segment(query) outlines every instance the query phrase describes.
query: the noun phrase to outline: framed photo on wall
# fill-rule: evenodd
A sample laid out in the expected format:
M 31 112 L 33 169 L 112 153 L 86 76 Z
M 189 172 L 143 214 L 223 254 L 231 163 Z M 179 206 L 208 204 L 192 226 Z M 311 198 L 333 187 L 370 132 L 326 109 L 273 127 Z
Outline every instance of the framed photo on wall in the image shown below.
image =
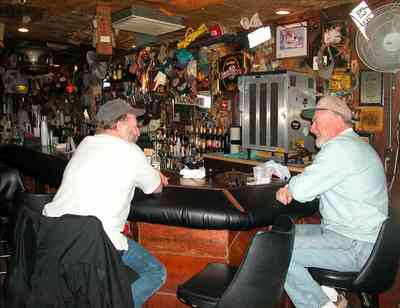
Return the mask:
M 330 47 L 330 53 L 326 47 L 322 55 L 327 57 L 327 62 L 330 63 L 334 60 L 335 68 L 346 68 L 350 66 L 351 60 L 351 47 L 349 31 L 349 24 L 347 20 L 331 20 L 327 21 L 322 21 L 322 29 L 323 41 L 325 45 Z
M 360 71 L 360 106 L 379 106 L 383 105 L 383 73 L 375 71 L 369 70 Z
M 366 132 L 371 133 L 381 133 L 384 128 L 384 111 L 383 106 L 365 106 L 356 108 L 356 119 L 359 119 L 355 123 L 355 127 L 356 131 Z
M 285 25 L 281 25 L 277 26 L 276 31 L 276 58 L 279 59 L 295 57 L 307 56 L 308 52 L 307 22 L 301 22 L 297 23 Z

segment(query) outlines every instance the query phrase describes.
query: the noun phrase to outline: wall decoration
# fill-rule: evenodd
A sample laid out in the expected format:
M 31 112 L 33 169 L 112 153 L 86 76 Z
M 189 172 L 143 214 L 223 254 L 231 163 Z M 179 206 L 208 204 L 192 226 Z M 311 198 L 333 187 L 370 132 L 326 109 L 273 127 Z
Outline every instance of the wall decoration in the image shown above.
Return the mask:
M 355 128 L 357 131 L 373 133 L 379 132 L 383 132 L 384 122 L 384 111 L 382 106 L 370 106 L 366 107 L 359 107 L 356 113 L 356 117 L 358 120 L 355 124 Z
M 360 105 L 382 105 L 383 103 L 382 95 L 383 89 L 383 74 L 380 72 L 370 70 L 360 71 Z
M 219 66 L 220 70 L 220 89 L 223 91 L 237 91 L 237 84 L 238 76 L 242 75 L 244 70 L 243 60 L 243 54 L 241 53 L 239 54 L 226 56 L 221 58 Z
M 335 68 L 350 68 L 351 51 L 349 35 L 349 25 L 347 21 L 341 20 L 334 20 L 332 21 L 327 21 L 323 23 L 323 29 L 322 31 L 323 35 L 323 39 L 321 48 L 324 48 L 323 56 L 327 57 L 328 64 L 333 60 Z
M 352 79 L 352 74 L 346 70 L 342 69 L 335 69 L 329 81 L 329 90 L 332 92 L 346 92 L 348 93 L 351 89 L 353 84 Z
M 308 51 L 307 30 L 307 22 L 302 22 L 293 24 L 277 26 L 276 31 L 276 58 L 279 59 L 285 58 L 307 56 Z
M 4 46 L 4 38 L 5 28 L 5 24 L 1 23 L 0 24 L 0 48 L 3 48 Z

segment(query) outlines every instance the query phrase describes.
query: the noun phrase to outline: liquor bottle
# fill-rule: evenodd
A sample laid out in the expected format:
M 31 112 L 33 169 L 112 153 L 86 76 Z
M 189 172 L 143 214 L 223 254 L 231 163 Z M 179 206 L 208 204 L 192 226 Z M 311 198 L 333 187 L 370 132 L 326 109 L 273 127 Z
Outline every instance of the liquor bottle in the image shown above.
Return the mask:
M 212 128 L 209 128 L 206 134 L 206 152 L 212 152 Z
M 157 150 L 156 149 L 151 157 L 151 164 L 155 169 L 160 170 L 161 168 L 161 158 Z
M 193 131 L 193 137 L 191 141 L 190 139 L 190 144 L 194 144 L 194 146 L 197 146 L 199 138 L 198 128 L 195 124 Z
M 217 145 L 217 152 L 223 152 L 224 150 L 224 137 L 222 132 L 222 128 L 218 128 L 217 139 L 218 140 Z
M 211 128 L 210 131 L 210 136 L 211 134 L 210 139 L 211 139 L 210 146 L 210 150 L 211 152 L 215 152 L 215 148 L 216 142 L 215 143 L 216 135 L 215 128 Z
M 223 149 L 224 154 L 229 154 L 230 152 L 230 138 L 229 133 L 227 130 L 224 135 L 224 151 Z
M 46 116 L 43 116 L 41 120 L 40 129 L 41 145 L 44 146 L 48 146 L 49 144 L 49 133 L 48 129 L 47 120 Z
M 120 62 L 117 67 L 117 73 L 116 71 L 117 76 L 117 80 L 122 80 L 122 73 L 123 75 L 122 69 L 123 71 L 122 65 Z
M 203 154 L 205 149 L 205 142 L 206 144 L 205 137 L 204 128 L 202 125 L 200 128 L 200 135 L 198 148 L 200 153 Z
M 112 68 L 112 78 L 113 80 L 117 80 L 118 79 L 117 70 L 114 65 Z
M 240 152 L 241 144 L 241 127 L 239 126 L 232 126 L 230 129 L 230 153 L 236 153 Z

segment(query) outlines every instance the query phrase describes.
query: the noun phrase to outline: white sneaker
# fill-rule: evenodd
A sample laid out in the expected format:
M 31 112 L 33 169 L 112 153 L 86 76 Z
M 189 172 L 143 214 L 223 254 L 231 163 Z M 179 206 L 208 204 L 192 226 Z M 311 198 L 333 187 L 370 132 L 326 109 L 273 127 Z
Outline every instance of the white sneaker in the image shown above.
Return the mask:
M 328 297 L 332 302 L 336 302 L 338 299 L 338 292 L 334 288 L 321 285 L 321 287 L 323 291 Z

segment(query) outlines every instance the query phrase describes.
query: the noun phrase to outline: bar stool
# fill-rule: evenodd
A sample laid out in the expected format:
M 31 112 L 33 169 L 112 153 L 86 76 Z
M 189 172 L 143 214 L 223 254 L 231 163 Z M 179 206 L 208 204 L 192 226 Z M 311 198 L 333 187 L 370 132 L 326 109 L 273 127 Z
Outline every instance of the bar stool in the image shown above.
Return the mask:
M 6 240 L 10 239 L 11 235 L 11 230 L 10 228 L 12 224 L 10 221 L 10 217 L 12 213 L 13 209 L 14 201 L 15 194 L 19 191 L 23 190 L 23 185 L 19 173 L 17 169 L 12 167 L 0 164 L 0 240 Z
M 7 218 L 8 230 L 7 232 L 13 234 L 18 231 L 18 227 L 15 223 L 19 210 L 23 207 L 27 207 L 32 210 L 36 212 L 41 214 L 44 205 L 52 200 L 54 196 L 54 193 L 46 194 L 38 194 L 25 191 L 17 190 L 13 199 L 12 209 L 10 214 Z M 7 278 L 9 267 L 8 261 L 12 254 L 13 249 L 12 248 L 14 243 L 7 238 L 0 238 L 0 266 L 2 266 L 0 272 L 1 301 L 4 301 L 6 293 L 4 286 Z M 0 303 L 0 308 L 4 306 L 6 304 L 3 302 Z
M 177 298 L 183 303 L 191 307 L 212 308 L 248 308 L 275 307 L 279 302 L 283 291 L 283 287 L 292 253 L 295 233 L 295 225 L 289 216 L 280 216 L 273 224 L 271 231 L 260 231 L 254 236 L 246 254 L 239 267 L 233 267 L 225 264 L 215 263 L 208 264 L 204 269 L 182 284 L 177 287 Z
M 9 257 L 11 256 L 11 249 L 7 240 L 0 240 L 0 292 L 0 307 L 6 307 L 5 304 L 5 290 L 4 286 L 7 274 L 8 264 Z
M 15 199 L 15 209 L 14 213 L 17 214 L 20 208 L 24 206 L 25 207 L 27 207 L 37 213 L 42 213 L 42 211 L 45 205 L 46 204 L 52 201 L 53 197 L 54 197 L 55 193 L 33 193 L 25 191 L 21 191 L 16 194 Z
M 332 270 L 317 268 L 307 268 L 312 276 L 319 284 L 331 287 L 348 292 L 354 292 L 358 294 L 362 302 L 362 308 L 379 308 L 379 294 L 391 288 L 395 280 L 399 264 L 400 252 L 400 247 L 398 243 L 398 236 L 400 232 L 400 225 L 393 215 L 383 222 L 377 240 L 369 258 L 367 260 L 365 264 L 359 272 L 341 272 Z

